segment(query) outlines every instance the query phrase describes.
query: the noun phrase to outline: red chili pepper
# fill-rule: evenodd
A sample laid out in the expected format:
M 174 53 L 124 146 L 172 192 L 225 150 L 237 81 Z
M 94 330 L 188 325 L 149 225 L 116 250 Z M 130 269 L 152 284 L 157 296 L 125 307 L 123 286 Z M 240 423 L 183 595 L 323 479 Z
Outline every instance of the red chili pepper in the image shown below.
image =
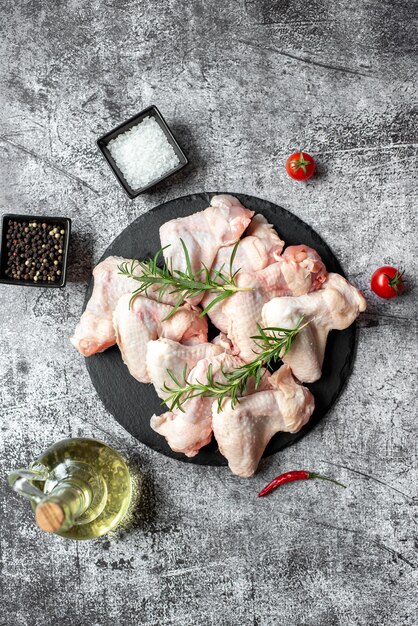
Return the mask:
M 268 485 L 262 489 L 258 495 L 259 498 L 265 496 L 283 484 L 300 480 L 320 479 L 332 482 L 346 489 L 346 486 L 333 479 L 316 473 L 310 472 L 303 470 L 294 470 L 282 474 L 273 479 Z

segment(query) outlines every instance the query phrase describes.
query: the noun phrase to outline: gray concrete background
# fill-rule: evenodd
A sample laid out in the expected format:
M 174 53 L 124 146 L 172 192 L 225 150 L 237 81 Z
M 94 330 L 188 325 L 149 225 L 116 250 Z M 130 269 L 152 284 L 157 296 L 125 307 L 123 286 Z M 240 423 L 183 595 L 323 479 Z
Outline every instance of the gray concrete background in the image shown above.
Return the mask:
M 417 2 L 400 0 L 316 1 L 226 0 L 222 3 L 166 0 L 26 1 L 2 2 L 0 25 L 1 66 L 0 91 L 1 211 L 69 216 L 73 221 L 70 278 L 65 290 L 47 290 L 0 286 L 1 513 L 0 538 L 2 564 L 0 622 L 2 626 L 216 625 L 351 626 L 415 626 L 418 612 L 416 299 L 417 253 L 416 203 L 418 126 L 417 83 Z M 191 467 L 157 455 L 133 439 L 106 413 L 91 384 L 83 361 L 67 341 L 79 316 L 90 269 L 116 235 L 137 216 L 169 198 L 216 188 L 257 195 L 284 206 L 312 225 L 331 246 L 353 282 L 366 291 L 370 311 L 361 319 L 357 360 L 346 391 L 321 425 L 295 446 L 262 463 L 259 473 L 250 481 L 233 477 L 226 468 Z M 57 439 L 78 435 L 98 437 L 118 448 L 143 474 L 144 496 L 133 526 L 112 537 L 82 544 L 40 533 L 34 525 L 29 506 L 6 487 L 5 471 L 26 464 Z M 96 148 L 95 138 L 151 103 L 158 105 L 192 162 L 188 170 L 133 202 L 127 199 Z M 302 466 L 336 476 L 349 486 L 345 491 L 317 482 L 295 484 L 260 502 L 255 495 L 278 472 Z M 380 301 L 368 291 L 370 274 L 385 261 L 405 268 L 411 292 L 394 302 Z M 319 176 L 305 185 L 292 182 L 282 168 L 288 153 L 303 146 L 317 158 Z

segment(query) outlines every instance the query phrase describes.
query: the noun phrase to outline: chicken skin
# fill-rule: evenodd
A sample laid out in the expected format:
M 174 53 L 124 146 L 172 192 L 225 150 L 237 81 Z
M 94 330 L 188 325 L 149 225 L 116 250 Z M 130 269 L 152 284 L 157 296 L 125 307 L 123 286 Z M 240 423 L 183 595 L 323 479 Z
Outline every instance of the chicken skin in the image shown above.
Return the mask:
M 203 343 L 207 342 L 207 322 L 205 318 L 199 318 L 199 310 L 195 310 L 186 304 L 178 308 L 176 312 L 168 319 L 164 319 L 172 310 L 171 306 L 151 300 L 142 296 L 137 296 L 129 307 L 130 293 L 120 298 L 114 312 L 113 323 L 116 336 L 116 340 L 124 362 L 127 366 L 131 375 L 140 382 L 148 383 L 152 382 L 147 366 L 147 349 L 148 343 L 161 337 L 177 341 Z
M 318 289 L 326 278 L 327 273 L 325 266 L 316 251 L 306 246 L 289 246 L 278 261 L 252 274 L 238 273 L 237 282 L 240 287 L 246 287 L 251 290 L 237 292 L 225 301 L 223 309 L 223 314 L 227 321 L 227 335 L 234 346 L 234 350 L 244 361 L 248 362 L 254 359 L 254 355 L 258 350 L 252 337 L 259 334 L 257 324 L 261 324 L 263 306 L 272 298 L 293 295 L 299 295 Z
M 197 362 L 205 358 L 210 358 L 226 351 L 223 346 L 219 344 L 209 343 L 198 343 L 194 345 L 185 345 L 167 338 L 161 337 L 160 339 L 148 342 L 146 357 L 146 363 L 147 371 L 151 380 L 154 385 L 157 395 L 164 400 L 166 396 L 164 389 L 165 383 L 169 386 L 173 386 L 173 381 L 168 372 L 169 371 L 181 382 L 184 378 L 184 373 L 187 377 Z
M 271 299 L 263 308 L 262 313 L 263 326 L 271 327 L 294 328 L 302 316 L 304 323 L 309 322 L 306 326 L 301 329 L 288 353 L 283 357 L 283 361 L 289 365 L 297 379 L 302 382 L 314 382 L 321 377 L 326 344 L 329 332 L 333 329 L 342 330 L 349 327 L 366 307 L 366 301 L 362 293 L 339 274 L 331 273 L 318 291 L 298 297 L 284 297 Z
M 219 447 L 220 452 L 225 456 L 232 473 L 242 477 L 249 477 L 254 474 L 265 449 L 271 438 L 278 432 L 298 432 L 308 421 L 314 409 L 314 399 L 309 390 L 296 382 L 289 367 L 284 365 L 270 377 L 269 382 L 270 389 L 257 391 L 251 395 L 241 398 L 239 403 L 233 409 L 230 400 L 225 400 L 222 407 L 222 411 L 218 412 L 216 401 L 212 405 L 212 423 L 214 435 Z
M 138 288 L 140 283 L 134 279 L 122 275 L 119 270 L 119 266 L 123 263 L 131 264 L 133 260 L 120 257 L 110 256 L 96 266 L 93 271 L 94 283 L 93 292 L 76 328 L 73 336 L 70 340 L 80 353 L 87 357 L 107 349 L 116 343 L 116 336 L 113 324 L 113 313 L 121 296 L 131 293 Z M 147 295 L 149 299 L 158 299 L 158 285 L 148 290 Z M 175 300 L 171 294 L 167 293 L 163 296 L 162 301 L 168 304 L 173 304 Z M 141 275 L 142 271 L 137 265 L 134 269 L 134 275 Z
M 240 202 L 232 196 L 213 196 L 210 207 L 204 210 L 186 217 L 171 220 L 162 225 L 160 229 L 161 247 L 165 248 L 164 255 L 168 267 L 182 271 L 186 271 L 186 261 L 181 241 L 186 245 L 189 254 L 192 271 L 196 273 L 204 266 L 210 270 L 220 248 L 234 244 L 240 237 L 250 222 L 254 212 L 242 206 Z M 193 303 L 197 304 L 203 297 L 193 299 Z
M 151 419 L 151 428 L 166 438 L 167 442 L 173 451 L 182 453 L 189 457 L 195 456 L 201 448 L 209 443 L 212 437 L 212 411 L 213 397 L 197 396 L 185 402 L 182 411 L 176 408 L 172 411 L 168 411 L 158 416 L 154 415 Z M 227 353 L 223 353 L 218 355 L 200 360 L 192 370 L 187 378 L 189 383 L 205 383 L 207 379 L 208 368 L 211 364 L 214 381 L 226 383 L 225 373 L 237 368 L 243 364 L 242 360 Z M 260 383 L 260 388 L 265 388 L 268 384 L 269 374 L 265 373 Z M 254 391 L 253 380 L 249 391 Z
M 240 240 L 231 268 L 230 263 L 235 244 L 226 247 L 220 248 L 213 264 L 211 273 L 213 277 L 216 270 L 221 271 L 228 275 L 232 268 L 232 273 L 239 271 L 243 273 L 253 273 L 266 267 L 280 258 L 284 243 L 272 226 L 261 214 L 254 216 L 246 231 L 247 235 Z M 209 310 L 208 315 L 214 325 L 223 332 L 227 333 L 228 319 L 224 313 L 224 306 L 227 302 L 223 301 L 214 306 Z M 208 292 L 204 295 L 201 304 L 205 308 L 216 298 L 217 294 Z

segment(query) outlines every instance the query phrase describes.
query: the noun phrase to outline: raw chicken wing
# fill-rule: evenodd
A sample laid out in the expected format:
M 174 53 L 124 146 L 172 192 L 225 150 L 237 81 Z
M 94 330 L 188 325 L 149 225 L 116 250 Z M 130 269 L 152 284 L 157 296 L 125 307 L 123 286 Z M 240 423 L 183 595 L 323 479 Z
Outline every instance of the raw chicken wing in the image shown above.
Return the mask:
M 247 235 L 239 243 L 232 266 L 232 274 L 239 270 L 243 273 L 253 273 L 266 267 L 277 260 L 280 256 L 284 243 L 272 226 L 262 215 L 258 214 L 253 217 L 247 231 Z M 212 277 L 215 270 L 219 270 L 228 275 L 230 271 L 230 260 L 235 244 L 219 249 L 218 253 L 212 267 Z M 208 313 L 213 324 L 226 334 L 228 326 L 228 320 L 224 313 L 225 300 L 214 306 Z M 202 305 L 205 309 L 219 294 L 209 292 L 205 294 L 202 300 Z
M 147 342 L 163 337 L 177 341 L 195 339 L 200 343 L 207 341 L 207 322 L 205 318 L 198 318 L 198 311 L 194 310 L 187 304 L 182 306 L 169 319 L 163 320 L 172 310 L 172 306 L 151 300 L 143 296 L 137 296 L 129 308 L 130 293 L 120 298 L 114 312 L 113 320 L 117 343 L 121 352 L 122 358 L 132 376 L 141 382 L 152 382 L 147 367 Z
M 298 384 L 293 377 L 290 368 L 284 365 L 270 377 L 269 382 L 272 389 L 257 392 L 240 399 L 239 404 L 232 408 L 230 399 L 223 403 L 222 411 L 218 412 L 216 402 L 212 404 L 213 431 L 221 453 L 225 456 L 232 472 L 239 476 L 248 477 L 254 474 L 264 451 L 271 438 L 278 432 L 287 432 L 294 433 L 298 431 L 307 423 L 314 409 L 314 398 L 308 389 Z
M 257 239 L 262 246 L 263 250 L 262 256 L 266 258 L 262 267 L 253 269 L 261 269 L 278 260 L 284 247 L 285 243 L 279 236 L 274 228 L 262 214 L 256 214 L 251 221 L 251 222 L 246 231 L 246 238 L 253 237 Z
M 137 289 L 139 284 L 135 279 L 129 278 L 119 273 L 118 267 L 123 263 L 127 262 L 130 264 L 133 260 L 120 257 L 110 256 L 96 266 L 93 271 L 94 285 L 92 294 L 73 336 L 70 340 L 80 353 L 87 357 L 105 350 L 116 343 L 116 335 L 113 327 L 112 316 L 120 297 Z M 167 292 L 162 298 L 163 302 L 171 304 L 175 302 L 172 295 Z M 158 285 L 154 289 L 148 289 L 147 297 L 157 299 Z M 137 266 L 133 272 L 139 276 L 143 271 Z
M 252 290 L 237 292 L 227 299 L 223 308 L 223 314 L 227 320 L 227 333 L 234 346 L 236 353 L 247 362 L 254 360 L 254 353 L 258 351 L 257 344 L 250 338 L 258 334 L 257 324 L 261 324 L 261 314 L 264 304 L 275 297 L 305 293 L 319 288 L 327 275 L 326 269 L 318 254 L 312 249 L 306 246 L 289 246 L 277 262 L 253 274 L 238 273 L 237 278 L 237 284 L 241 287 L 246 287 Z
M 212 411 L 213 397 L 198 396 L 185 402 L 183 412 L 176 408 L 172 411 L 168 411 L 159 416 L 154 415 L 151 419 L 151 428 L 166 438 L 167 442 L 173 451 L 183 453 L 189 457 L 195 456 L 201 448 L 210 442 L 212 435 Z M 239 367 L 243 364 L 242 360 L 226 353 L 200 360 L 191 371 L 187 380 L 192 383 L 198 382 L 203 383 L 207 380 L 208 366 L 212 365 L 213 376 L 216 381 L 226 382 L 222 372 L 227 372 Z M 266 372 L 260 383 L 260 389 L 268 385 L 269 374 Z
M 254 212 L 247 209 L 233 196 L 213 196 L 211 206 L 203 211 L 181 218 L 174 219 L 163 224 L 160 229 L 161 247 L 169 246 L 164 251 L 164 256 L 169 267 L 177 270 L 186 271 L 186 266 L 185 258 L 180 239 L 184 242 L 189 252 L 192 270 L 196 272 L 201 269 L 203 264 L 210 270 L 220 248 L 235 243 L 240 237 L 250 222 Z
M 225 351 L 224 347 L 210 343 L 199 343 L 195 345 L 185 345 L 167 338 L 161 338 L 154 341 L 149 341 L 147 347 L 146 364 L 148 373 L 157 393 L 160 398 L 164 400 L 166 396 L 163 390 L 165 384 L 169 385 L 173 385 L 173 381 L 168 372 L 169 369 L 180 382 L 184 379 L 184 371 L 186 367 L 186 377 L 188 376 L 192 368 L 202 359 L 218 355 Z
M 300 331 L 288 353 L 284 356 L 283 361 L 290 366 L 295 376 L 302 382 L 314 382 L 320 378 L 328 334 L 333 329 L 343 330 L 352 324 L 359 314 L 366 309 L 366 301 L 362 293 L 339 274 L 331 273 L 318 291 L 298 297 L 290 297 L 274 298 L 263 307 L 262 314 L 263 326 L 290 328 L 295 327 L 302 316 L 309 324 Z
M 128 260 L 121 257 L 110 256 L 98 264 L 93 270 L 94 286 L 91 297 L 70 341 L 85 357 L 102 351 L 115 344 L 116 340 L 112 319 L 113 312 L 120 297 L 125 294 L 131 292 L 138 287 L 138 283 L 133 279 L 129 279 L 118 272 L 118 266 Z

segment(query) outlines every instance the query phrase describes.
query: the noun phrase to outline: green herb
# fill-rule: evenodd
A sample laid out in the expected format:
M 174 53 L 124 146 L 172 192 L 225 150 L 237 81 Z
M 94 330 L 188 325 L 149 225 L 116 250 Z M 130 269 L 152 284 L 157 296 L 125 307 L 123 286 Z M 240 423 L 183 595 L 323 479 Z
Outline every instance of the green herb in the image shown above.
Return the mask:
M 183 406 L 186 401 L 198 396 L 213 397 L 218 399 L 218 413 L 222 408 L 223 401 L 228 395 L 231 399 L 231 405 L 233 409 L 243 394 L 250 379 L 255 379 L 255 389 L 259 386 L 263 373 L 263 369 L 271 366 L 284 356 L 290 349 L 297 335 L 308 323 L 302 325 L 303 317 L 301 317 L 294 328 L 290 329 L 271 327 L 263 328 L 257 324 L 259 335 L 251 337 L 261 350 L 251 362 L 243 365 L 231 372 L 221 371 L 226 381 L 222 382 L 214 380 L 211 363 L 207 372 L 207 381 L 203 383 L 199 382 L 193 383 L 187 382 L 186 367 L 183 372 L 183 380 L 179 381 L 171 370 L 167 371 L 175 386 L 171 387 L 165 383 L 163 390 L 167 395 L 165 401 L 170 410 L 177 408 L 184 412 Z
M 118 266 L 119 273 L 137 281 L 141 283 L 140 287 L 133 292 L 129 306 L 135 298 L 155 285 L 159 286 L 158 293 L 159 301 L 166 293 L 173 294 L 178 294 L 178 298 L 169 314 L 164 319 L 170 318 L 184 302 L 187 299 L 191 299 L 208 292 L 218 294 L 200 314 L 202 318 L 213 306 L 239 291 L 250 291 L 252 288 L 242 288 L 237 286 L 235 280 L 239 270 L 233 271 L 233 264 L 239 243 L 239 240 L 235 245 L 231 254 L 228 274 L 223 273 L 224 265 L 211 272 L 204 264 L 196 273 L 192 270 L 189 252 L 184 242 L 180 239 L 186 262 L 186 271 L 182 271 L 168 267 L 166 263 L 162 267 L 158 267 L 158 261 L 165 248 L 160 249 L 153 258 L 145 261 L 137 261 L 125 262 Z

